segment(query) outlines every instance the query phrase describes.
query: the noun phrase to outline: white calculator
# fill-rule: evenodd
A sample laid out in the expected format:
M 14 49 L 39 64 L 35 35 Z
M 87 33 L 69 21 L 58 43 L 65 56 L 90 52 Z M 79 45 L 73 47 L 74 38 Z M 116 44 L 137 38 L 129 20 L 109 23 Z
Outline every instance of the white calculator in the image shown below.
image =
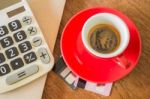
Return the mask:
M 45 74 L 52 69 L 54 63 L 54 59 L 45 40 L 42 32 L 30 8 L 26 0 L 0 0 L 0 93 L 4 93 L 22 86 L 36 79 Z

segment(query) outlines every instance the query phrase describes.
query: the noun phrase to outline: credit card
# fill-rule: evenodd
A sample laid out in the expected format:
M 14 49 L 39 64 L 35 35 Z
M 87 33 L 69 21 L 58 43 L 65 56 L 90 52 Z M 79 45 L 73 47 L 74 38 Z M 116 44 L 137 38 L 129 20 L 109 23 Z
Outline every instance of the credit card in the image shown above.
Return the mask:
M 53 71 L 61 77 L 72 89 L 76 89 L 78 87 L 74 86 L 76 84 L 74 84 L 76 79 L 78 78 L 70 71 L 70 70 L 66 65 L 62 57 L 61 56 L 57 62 L 56 62 L 54 66 Z
M 54 66 L 53 71 L 61 77 L 72 89 L 81 88 L 85 90 L 93 92 L 101 95 L 108 96 L 110 95 L 113 83 L 112 82 L 103 84 L 99 84 L 87 81 L 84 80 L 73 74 L 71 70 L 67 67 L 62 57 L 61 56 L 57 62 L 56 62 Z
M 74 86 L 76 86 L 80 88 L 85 89 L 85 90 L 93 92 L 101 95 L 108 96 L 110 95 L 113 83 L 111 82 L 112 83 L 99 84 L 91 82 L 86 81 L 80 78 L 77 78 L 79 79 L 75 81 Z

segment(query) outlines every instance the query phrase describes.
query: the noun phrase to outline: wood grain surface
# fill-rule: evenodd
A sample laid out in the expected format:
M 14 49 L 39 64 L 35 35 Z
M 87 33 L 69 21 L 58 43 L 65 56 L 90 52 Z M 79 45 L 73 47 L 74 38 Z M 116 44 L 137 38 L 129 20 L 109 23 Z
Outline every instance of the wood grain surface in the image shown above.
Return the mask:
M 150 99 L 150 48 L 150 0 L 67 0 L 60 28 L 55 47 L 54 54 L 53 52 L 56 62 L 60 54 L 60 40 L 62 31 L 64 27 L 70 18 L 78 12 L 84 9 L 97 6 L 104 6 L 117 9 L 125 14 L 131 19 L 132 19 L 138 28 L 141 36 L 142 42 L 142 54 L 139 62 L 137 66 L 133 71 L 133 72 L 124 78 L 114 83 L 114 86 L 113 86 L 111 95 L 107 97 L 101 95 L 86 91 L 82 89 L 73 90 L 62 80 L 53 72 L 50 72 L 48 75 L 42 99 Z

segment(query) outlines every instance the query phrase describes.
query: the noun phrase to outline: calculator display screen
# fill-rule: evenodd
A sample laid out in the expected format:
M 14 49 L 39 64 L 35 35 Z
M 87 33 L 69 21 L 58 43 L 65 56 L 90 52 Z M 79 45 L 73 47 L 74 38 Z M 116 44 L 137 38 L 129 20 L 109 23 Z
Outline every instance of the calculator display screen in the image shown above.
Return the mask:
M 20 7 L 19 7 L 9 12 L 7 12 L 7 14 L 9 18 L 16 15 L 25 11 L 25 10 L 24 6 Z
M 0 10 L 1 10 L 10 6 L 19 2 L 21 2 L 21 0 L 0 0 Z

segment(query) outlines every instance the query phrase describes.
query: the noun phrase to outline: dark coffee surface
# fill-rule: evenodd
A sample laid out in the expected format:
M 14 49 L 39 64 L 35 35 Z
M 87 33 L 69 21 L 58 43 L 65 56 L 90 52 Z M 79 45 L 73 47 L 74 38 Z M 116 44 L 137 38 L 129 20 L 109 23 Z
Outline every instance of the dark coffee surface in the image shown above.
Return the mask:
M 120 35 L 119 33 L 113 26 L 105 24 L 101 24 L 94 26 L 91 30 L 89 34 L 89 39 L 91 47 L 95 50 L 100 53 L 111 53 L 115 51 L 118 47 L 120 43 Z

